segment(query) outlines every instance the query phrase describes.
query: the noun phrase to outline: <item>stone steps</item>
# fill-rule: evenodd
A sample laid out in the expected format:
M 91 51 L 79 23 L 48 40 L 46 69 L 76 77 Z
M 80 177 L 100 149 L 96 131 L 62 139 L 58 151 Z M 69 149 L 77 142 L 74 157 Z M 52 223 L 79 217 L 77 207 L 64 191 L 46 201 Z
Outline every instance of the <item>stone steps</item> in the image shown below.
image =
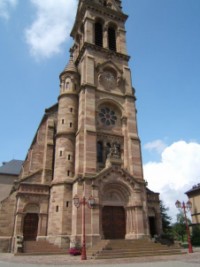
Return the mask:
M 89 249 L 87 254 L 88 260 L 89 258 L 98 259 L 106 259 L 119 258 L 142 257 L 150 256 L 167 255 L 175 255 L 180 254 L 182 253 L 180 248 L 176 245 L 171 246 L 163 245 L 156 243 L 151 242 L 153 241 L 147 240 L 106 240 L 106 242 L 105 243 L 101 242 L 96 245 L 98 246 L 95 246 Z
M 26 255 L 40 255 L 57 254 L 68 254 L 68 250 L 66 249 L 62 249 L 55 245 L 48 242 L 49 241 L 42 240 L 40 241 L 24 241 L 23 249 L 23 253 Z

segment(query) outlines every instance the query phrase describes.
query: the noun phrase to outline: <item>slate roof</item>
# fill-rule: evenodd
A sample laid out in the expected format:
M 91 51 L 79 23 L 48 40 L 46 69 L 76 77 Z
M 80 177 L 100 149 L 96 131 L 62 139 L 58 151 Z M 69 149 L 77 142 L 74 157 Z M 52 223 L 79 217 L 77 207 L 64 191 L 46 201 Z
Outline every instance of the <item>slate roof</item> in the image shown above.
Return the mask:
M 19 175 L 23 162 L 24 161 L 18 160 L 12 160 L 8 162 L 4 162 L 2 166 L 0 168 L 0 174 L 15 175 Z
M 68 63 L 65 68 L 63 72 L 73 72 L 77 73 L 77 69 L 74 63 L 72 56 L 71 55 Z
M 200 191 L 200 183 L 198 183 L 198 184 L 193 186 L 192 189 L 191 189 L 184 194 L 189 194 L 195 192 Z

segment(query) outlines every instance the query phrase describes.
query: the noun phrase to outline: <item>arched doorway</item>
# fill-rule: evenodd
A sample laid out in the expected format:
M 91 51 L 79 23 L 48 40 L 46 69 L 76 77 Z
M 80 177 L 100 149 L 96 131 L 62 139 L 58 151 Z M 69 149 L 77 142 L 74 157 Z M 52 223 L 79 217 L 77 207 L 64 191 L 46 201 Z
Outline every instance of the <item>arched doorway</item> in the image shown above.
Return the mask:
M 157 234 L 156 231 L 156 222 L 155 217 L 151 216 L 149 218 L 149 229 L 151 237 L 153 237 Z
M 23 231 L 24 240 L 26 241 L 29 240 L 36 240 L 37 236 L 38 226 L 38 222 L 39 218 L 38 214 L 34 213 L 27 213 L 24 218 Z
M 125 238 L 126 230 L 126 223 L 125 212 L 124 207 L 120 206 L 104 206 L 102 212 L 102 222 L 103 234 L 105 239 L 123 239 Z

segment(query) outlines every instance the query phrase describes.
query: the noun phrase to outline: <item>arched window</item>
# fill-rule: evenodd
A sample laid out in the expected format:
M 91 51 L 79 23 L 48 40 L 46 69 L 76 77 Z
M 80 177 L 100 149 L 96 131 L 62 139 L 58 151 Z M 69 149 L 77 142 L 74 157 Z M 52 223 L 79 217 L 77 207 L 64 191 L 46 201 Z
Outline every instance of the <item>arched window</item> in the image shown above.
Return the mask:
M 96 22 L 95 25 L 95 45 L 102 47 L 103 47 L 103 30 L 102 23 L 100 22 Z
M 108 30 L 108 45 L 110 50 L 115 51 L 116 51 L 116 31 L 114 27 L 109 27 Z
M 70 89 L 71 85 L 71 80 L 68 76 L 65 81 L 65 89 L 68 90 Z
M 97 144 L 97 162 L 99 163 L 103 163 L 103 144 L 100 140 Z

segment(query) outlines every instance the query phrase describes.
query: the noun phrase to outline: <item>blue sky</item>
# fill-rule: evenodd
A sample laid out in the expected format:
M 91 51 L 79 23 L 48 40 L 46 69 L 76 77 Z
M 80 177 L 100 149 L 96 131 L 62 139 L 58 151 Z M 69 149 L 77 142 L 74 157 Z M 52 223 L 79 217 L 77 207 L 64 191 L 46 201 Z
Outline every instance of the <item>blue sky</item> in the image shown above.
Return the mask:
M 123 9 L 129 16 L 126 26 L 128 52 L 131 57 L 130 63 L 133 85 L 136 89 L 139 135 L 141 139 L 145 178 L 149 183 L 150 188 L 161 193 L 161 197 L 170 208 L 172 215 L 176 213 L 173 207 L 175 198 L 185 199 L 184 192 L 188 190 L 195 184 L 200 182 L 200 107 L 199 103 L 200 91 L 200 0 L 123 0 Z M 1 122 L 0 155 L 0 162 L 16 159 L 24 159 L 46 108 L 56 103 L 59 91 L 59 75 L 69 60 L 69 51 L 72 41 L 68 36 L 74 20 L 77 0 L 0 0 L 0 82 L 1 98 L 0 102 Z

